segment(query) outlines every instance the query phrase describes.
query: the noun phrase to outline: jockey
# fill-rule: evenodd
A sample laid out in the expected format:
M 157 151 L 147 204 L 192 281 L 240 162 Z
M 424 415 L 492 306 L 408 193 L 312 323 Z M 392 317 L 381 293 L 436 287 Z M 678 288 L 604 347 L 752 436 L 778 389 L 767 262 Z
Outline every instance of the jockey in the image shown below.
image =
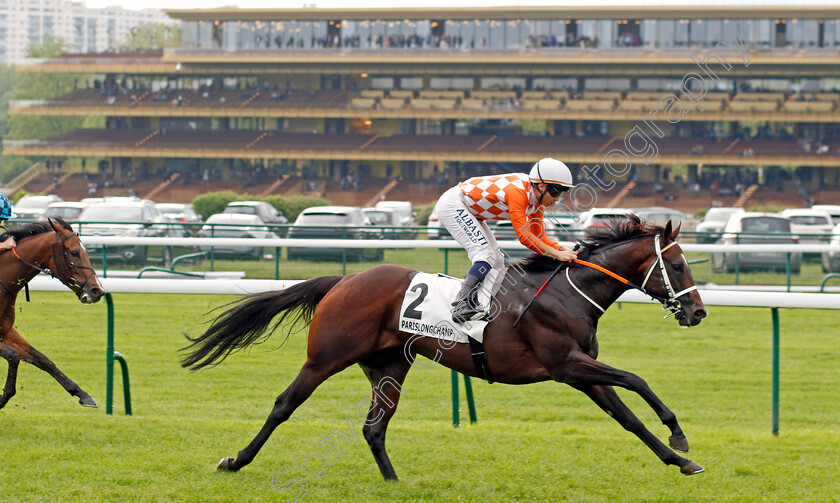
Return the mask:
M 12 212 L 12 206 L 7 196 L 0 194 L 0 228 L 5 229 L 5 223 L 8 219 L 17 217 L 17 215 Z M 0 252 L 10 249 L 16 246 L 14 238 L 6 234 L 6 239 L 0 241 Z
M 573 185 L 571 172 L 563 162 L 550 158 L 543 158 L 534 165 L 529 174 L 515 173 L 471 178 L 448 190 L 441 196 L 434 209 L 441 223 L 467 252 L 472 265 L 467 274 L 452 311 L 453 320 L 458 323 L 481 318 L 486 314 L 477 303 L 478 288 L 488 274 L 493 273 L 488 283 L 491 287 L 491 296 L 499 289 L 504 271 L 504 257 L 485 220 L 510 220 L 520 242 L 534 252 L 563 261 L 569 261 L 577 257 L 575 252 L 548 238 L 544 231 L 543 215 L 546 208 L 552 208 Z

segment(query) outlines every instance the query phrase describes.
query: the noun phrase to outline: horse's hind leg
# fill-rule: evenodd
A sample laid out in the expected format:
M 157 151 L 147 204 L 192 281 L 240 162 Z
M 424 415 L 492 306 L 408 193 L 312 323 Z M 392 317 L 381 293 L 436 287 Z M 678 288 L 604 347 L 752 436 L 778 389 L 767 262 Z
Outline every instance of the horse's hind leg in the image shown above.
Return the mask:
M 25 340 L 20 335 L 16 330 L 12 329 L 4 340 L 8 344 L 14 348 L 19 354 L 22 360 L 33 365 L 46 372 L 51 376 L 70 394 L 79 398 L 79 402 L 82 406 L 89 407 L 97 407 L 96 401 L 75 382 L 58 369 L 56 365 L 46 356 L 37 350 Z
M 20 358 L 17 352 L 11 347 L 0 342 L 0 356 L 7 360 L 8 364 L 8 373 L 2 396 L 0 394 L 0 409 L 2 409 L 6 404 L 16 393 L 16 384 L 17 372 Z
M 380 351 L 363 360 L 360 364 L 371 384 L 373 391 L 372 403 L 368 413 L 363 432 L 381 472 L 386 480 L 398 480 L 385 448 L 385 439 L 388 423 L 395 412 L 399 400 L 403 382 L 406 375 L 411 366 L 404 356 L 402 347 Z
M 704 468 L 697 463 L 680 456 L 666 446 L 644 426 L 644 425 L 622 401 L 611 386 L 572 384 L 572 386 L 583 392 L 627 430 L 635 434 L 666 464 L 679 466 L 682 473 L 686 475 L 690 475 L 702 472 Z
M 344 368 L 326 367 L 307 361 L 293 382 L 276 400 L 274 406 L 262 428 L 253 440 L 243 449 L 238 453 L 236 458 L 227 457 L 222 459 L 217 468 L 221 471 L 237 471 L 251 462 L 268 439 L 276 427 L 288 419 L 291 415 L 304 401 L 308 399 L 317 387 L 329 377 Z

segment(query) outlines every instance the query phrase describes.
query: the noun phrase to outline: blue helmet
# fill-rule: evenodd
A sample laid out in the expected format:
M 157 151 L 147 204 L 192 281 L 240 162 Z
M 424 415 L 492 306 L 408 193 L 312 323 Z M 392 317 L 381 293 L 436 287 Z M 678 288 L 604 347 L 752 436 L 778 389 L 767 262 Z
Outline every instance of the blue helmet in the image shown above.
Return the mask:
M 18 216 L 12 212 L 12 206 L 10 201 L 6 195 L 0 194 L 0 219 L 5 220 L 12 218 L 16 218 Z

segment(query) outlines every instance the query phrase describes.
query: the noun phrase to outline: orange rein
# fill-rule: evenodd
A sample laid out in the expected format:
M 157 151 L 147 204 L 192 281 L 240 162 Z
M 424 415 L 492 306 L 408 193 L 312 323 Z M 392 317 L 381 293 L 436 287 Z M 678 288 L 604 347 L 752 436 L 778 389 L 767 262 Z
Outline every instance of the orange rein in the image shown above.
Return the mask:
M 578 259 L 572 259 L 572 262 L 595 269 L 615 279 L 624 284 L 630 284 L 629 280 L 603 267 L 593 263 L 586 261 Z

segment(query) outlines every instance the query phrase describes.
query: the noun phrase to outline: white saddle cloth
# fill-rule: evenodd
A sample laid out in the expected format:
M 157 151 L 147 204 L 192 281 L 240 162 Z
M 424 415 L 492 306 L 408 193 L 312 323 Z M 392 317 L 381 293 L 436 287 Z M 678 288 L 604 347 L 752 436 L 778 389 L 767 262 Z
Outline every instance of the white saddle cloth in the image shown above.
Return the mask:
M 489 321 L 470 321 L 460 324 L 453 322 L 451 312 L 452 306 L 462 285 L 462 280 L 441 274 L 416 273 L 406 292 L 400 311 L 399 329 L 403 332 L 467 344 L 469 336 L 479 341 L 483 341 L 483 331 Z M 489 305 L 489 298 L 480 299 L 481 306 Z

